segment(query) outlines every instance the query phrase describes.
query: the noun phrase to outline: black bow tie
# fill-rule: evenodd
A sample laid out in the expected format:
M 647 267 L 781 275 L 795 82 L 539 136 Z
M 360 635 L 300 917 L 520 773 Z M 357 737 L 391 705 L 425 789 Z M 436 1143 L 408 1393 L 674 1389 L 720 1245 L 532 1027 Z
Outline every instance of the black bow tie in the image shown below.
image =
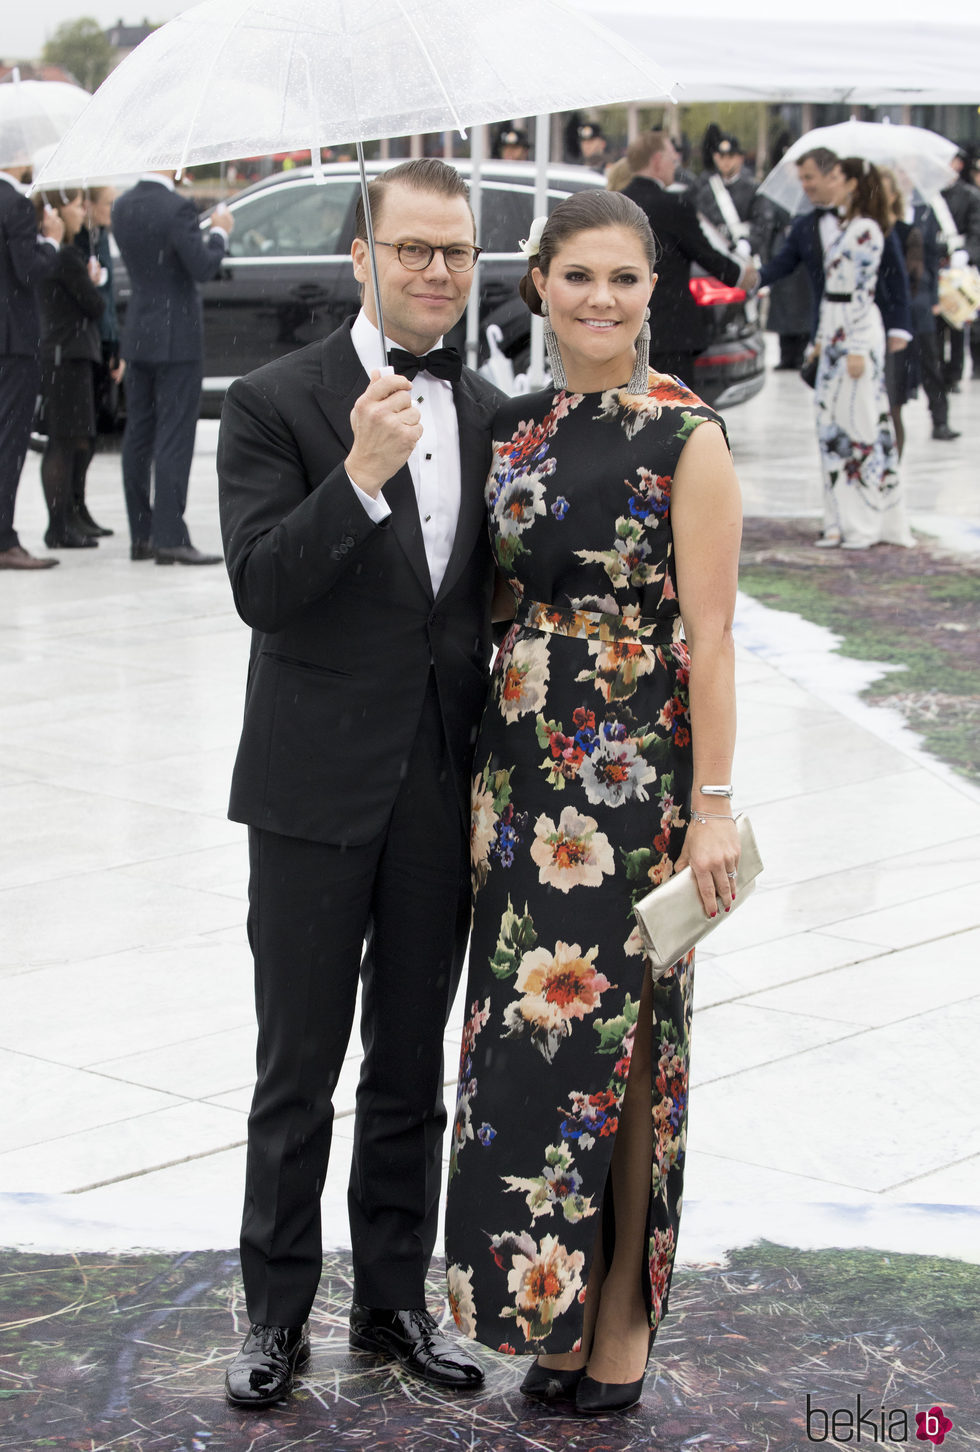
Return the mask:
M 399 348 L 390 348 L 389 353 L 389 361 L 396 373 L 412 380 L 418 372 L 425 371 L 436 377 L 455 382 L 460 380 L 462 371 L 462 359 L 457 350 L 449 346 L 430 351 L 421 357 Z

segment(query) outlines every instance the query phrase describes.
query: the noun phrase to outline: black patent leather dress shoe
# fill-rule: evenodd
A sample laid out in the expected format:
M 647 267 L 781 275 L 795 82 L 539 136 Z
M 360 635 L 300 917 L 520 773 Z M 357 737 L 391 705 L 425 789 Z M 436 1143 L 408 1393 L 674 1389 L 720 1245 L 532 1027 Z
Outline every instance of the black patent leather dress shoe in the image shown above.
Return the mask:
M 44 543 L 48 549 L 71 549 L 92 548 L 96 547 L 98 542 L 96 538 L 82 532 L 69 523 L 57 529 L 49 527 L 44 536 Z
M 585 1368 L 570 1370 L 551 1369 L 541 1366 L 536 1359 L 520 1384 L 521 1393 L 530 1398 L 549 1403 L 574 1400 L 578 1386 L 585 1376 Z
M 398 1361 L 409 1372 L 432 1384 L 450 1390 L 463 1391 L 476 1390 L 484 1384 L 484 1373 L 478 1363 L 462 1349 L 460 1345 L 441 1333 L 433 1317 L 424 1309 L 399 1310 L 373 1309 L 354 1303 L 351 1309 L 349 1343 L 352 1349 L 372 1352 Z
M 156 552 L 149 542 L 143 541 L 133 541 L 130 547 L 130 560 L 136 562 L 154 560 Z
M 310 1345 L 306 1326 L 291 1328 L 252 1324 L 241 1350 L 232 1361 L 225 1376 L 225 1390 L 228 1401 L 235 1406 L 256 1409 L 267 1407 L 285 1399 L 292 1390 L 294 1371 L 309 1359 Z
M 183 545 L 171 548 L 158 547 L 154 550 L 157 565 L 182 564 L 180 565 L 214 565 L 223 563 L 223 557 L 219 555 L 212 555 L 201 552 L 192 545 Z
M 947 441 L 955 440 L 961 436 L 960 432 L 952 429 L 947 423 L 934 426 L 932 430 L 932 437 L 934 440 Z

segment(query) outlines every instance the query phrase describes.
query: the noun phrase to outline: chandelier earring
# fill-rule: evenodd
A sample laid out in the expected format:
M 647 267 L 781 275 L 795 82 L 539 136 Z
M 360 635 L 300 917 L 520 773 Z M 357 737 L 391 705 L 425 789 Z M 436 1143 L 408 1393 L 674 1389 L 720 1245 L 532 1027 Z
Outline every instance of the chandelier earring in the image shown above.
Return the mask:
M 566 390 L 568 386 L 556 334 L 550 320 L 548 304 L 546 299 L 541 302 L 541 310 L 544 321 L 544 340 L 554 387 L 558 391 Z
M 636 353 L 635 365 L 627 387 L 627 393 L 645 396 L 649 393 L 649 380 L 650 310 L 647 306 L 644 321 L 635 343 Z

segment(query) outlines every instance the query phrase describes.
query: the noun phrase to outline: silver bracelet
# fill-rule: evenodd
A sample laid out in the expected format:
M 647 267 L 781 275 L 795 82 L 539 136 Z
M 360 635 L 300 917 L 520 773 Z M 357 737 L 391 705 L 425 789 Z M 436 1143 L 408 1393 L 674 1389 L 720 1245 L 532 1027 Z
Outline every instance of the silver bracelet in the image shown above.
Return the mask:
M 697 789 L 702 795 L 724 797 L 731 799 L 734 793 L 733 787 L 730 783 L 725 785 L 702 785 Z
M 691 806 L 690 812 L 692 823 L 697 823 L 704 824 L 711 820 L 720 820 L 737 821 L 742 813 L 732 815 L 724 814 L 703 813 L 692 807 Z

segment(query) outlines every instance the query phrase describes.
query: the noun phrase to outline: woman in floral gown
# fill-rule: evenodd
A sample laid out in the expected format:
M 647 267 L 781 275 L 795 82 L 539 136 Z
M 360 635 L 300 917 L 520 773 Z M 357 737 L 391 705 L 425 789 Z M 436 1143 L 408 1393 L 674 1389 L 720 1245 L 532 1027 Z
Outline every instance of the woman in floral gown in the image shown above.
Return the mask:
M 885 381 L 886 338 L 882 318 L 873 299 L 889 218 L 885 196 L 876 167 L 858 157 L 840 161 L 841 190 L 837 199 L 845 224 L 824 255 L 825 289 L 821 303 L 818 336 L 820 355 L 815 386 L 818 437 L 824 482 L 824 532 L 817 545 L 859 550 L 880 542 L 909 546 L 914 543 L 903 506 L 898 457 Z
M 450 1300 L 461 1331 L 498 1351 L 538 1356 L 522 1387 L 530 1396 L 573 1396 L 581 1412 L 619 1410 L 638 1399 L 652 1335 L 665 1312 L 676 1243 L 685 1150 L 693 954 L 654 984 L 633 924 L 632 903 L 689 861 L 708 911 L 731 903 L 739 849 L 729 801 L 698 788 L 729 783 L 734 731 L 732 617 L 740 530 L 739 493 L 720 420 L 676 379 L 649 372 L 640 336 L 654 277 L 655 242 L 642 210 L 620 194 L 595 191 L 569 198 L 533 230 L 522 294 L 533 312 L 545 306 L 553 375 L 568 384 L 510 400 L 497 415 L 488 496 L 491 532 L 501 575 L 516 600 L 516 619 L 500 650 L 476 752 L 471 849 L 476 899 L 446 1229 Z

